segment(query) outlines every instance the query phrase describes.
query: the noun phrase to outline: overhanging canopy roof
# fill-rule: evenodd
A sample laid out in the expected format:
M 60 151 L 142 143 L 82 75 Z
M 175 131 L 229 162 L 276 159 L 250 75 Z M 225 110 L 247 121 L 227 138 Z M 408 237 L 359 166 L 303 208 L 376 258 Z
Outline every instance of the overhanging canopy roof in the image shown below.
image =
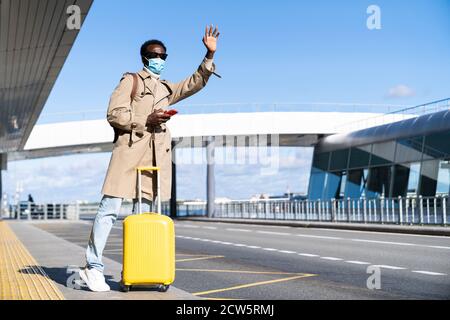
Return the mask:
M 72 5 L 76 5 L 80 7 L 83 22 L 94 0 L 0 0 L 0 154 L 18 150 L 22 150 L 40 114 L 62 68 L 78 34 L 79 30 L 68 30 L 66 26 L 68 15 L 67 8 Z
M 431 134 L 450 130 L 450 109 L 442 111 L 388 124 L 348 133 L 331 135 L 321 140 L 316 150 L 319 152 L 325 152 L 332 151 L 376 143 L 380 143 L 397 139 L 403 139 L 418 136 Z

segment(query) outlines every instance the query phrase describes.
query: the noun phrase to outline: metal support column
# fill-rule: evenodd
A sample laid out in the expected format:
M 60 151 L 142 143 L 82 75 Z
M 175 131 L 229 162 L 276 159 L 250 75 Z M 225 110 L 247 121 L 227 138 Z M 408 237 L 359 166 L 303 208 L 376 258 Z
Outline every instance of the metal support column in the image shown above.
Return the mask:
M 177 216 L 177 191 L 176 166 L 176 144 L 173 140 L 172 143 L 172 180 L 171 191 L 170 210 L 170 214 L 171 218 L 176 218 Z
M 214 137 L 209 137 L 206 144 L 207 162 L 207 216 L 210 218 L 214 217 L 215 213 L 215 170 L 214 172 L 215 166 L 215 141 Z
M 2 220 L 3 212 L 3 197 L 2 178 L 2 172 L 3 170 L 7 170 L 7 154 L 0 154 L 0 220 Z

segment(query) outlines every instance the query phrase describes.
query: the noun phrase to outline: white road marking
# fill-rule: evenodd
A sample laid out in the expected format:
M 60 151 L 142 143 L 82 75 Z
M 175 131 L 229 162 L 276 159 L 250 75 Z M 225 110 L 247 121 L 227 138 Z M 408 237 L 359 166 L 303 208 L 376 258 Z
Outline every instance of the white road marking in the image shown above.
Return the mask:
M 217 230 L 217 227 L 202 226 L 201 228 L 211 230 Z
M 378 241 L 374 240 L 356 239 L 341 238 L 332 236 L 325 236 L 303 235 L 296 235 L 298 236 L 327 239 L 334 240 L 344 240 L 365 242 L 372 243 L 389 244 L 407 246 L 416 246 L 427 247 L 437 249 L 441 249 L 450 250 L 450 246 L 438 246 L 415 244 L 411 243 L 395 242 Z M 424 235 L 406 234 L 401 234 L 386 232 L 376 232 L 377 235 L 387 235 L 401 237 L 416 237 L 440 239 L 449 239 L 449 237 L 443 236 Z M 374 234 L 373 232 L 354 230 L 331 229 L 321 228 L 310 228 L 311 231 L 318 231 L 341 232 L 365 234 Z M 263 228 L 268 228 L 291 229 L 300 229 L 295 227 L 287 226 L 269 226 L 259 225 L 254 227 Z M 238 229 L 230 228 L 225 230 L 232 231 L 243 230 L 245 229 Z M 248 232 L 257 231 L 257 229 L 252 230 L 244 231 L 242 232 Z M 231 225 L 228 223 L 216 223 L 223 225 Z
M 423 247 L 428 248 L 439 249 L 450 250 L 450 247 L 442 246 L 436 246 L 419 244 L 409 243 L 399 242 L 381 241 L 377 240 L 357 239 L 348 239 L 355 242 L 378 243 L 379 244 L 393 245 L 404 246 Z
M 441 246 L 431 245 L 417 244 L 405 242 L 386 241 L 363 239 L 355 239 L 343 238 L 328 236 L 305 235 L 303 234 L 293 234 L 277 232 L 261 231 L 255 229 L 251 230 L 247 229 L 229 228 L 225 229 L 229 231 L 242 232 L 254 232 L 262 234 L 266 234 L 281 235 L 285 236 L 288 235 L 294 235 L 299 237 L 310 238 L 324 239 L 333 240 L 339 240 L 359 242 L 368 243 L 400 246 L 421 247 L 444 250 L 450 250 L 450 246 Z M 448 237 L 440 236 L 417 235 L 405 234 L 399 234 L 384 232 L 386 233 L 377 232 L 377 234 L 385 234 L 395 236 L 410 236 L 420 237 L 437 238 L 448 239 Z M 316 229 L 312 228 L 311 230 L 338 232 L 348 232 L 368 234 L 368 233 L 373 234 L 373 233 L 364 231 L 350 230 L 321 229 Z M 293 229 L 292 227 L 286 226 L 258 226 L 256 227 L 271 228 L 288 228 Z M 201 228 L 195 225 L 188 224 L 182 224 L 182 227 L 191 228 Z M 202 227 L 202 228 L 214 230 L 215 227 L 206 227 Z M 122 228 L 115 227 L 114 228 L 120 229 Z M 227 225 L 226 223 L 222 225 Z
M 324 239 L 333 240 L 342 240 L 342 238 L 334 237 L 322 236 L 306 235 L 296 234 L 295 236 L 299 237 L 312 238 Z
M 297 252 L 286 250 L 282 250 L 271 248 L 264 248 L 257 246 L 251 246 L 243 244 L 234 243 L 226 242 L 215 240 L 195 238 L 184 236 L 177 235 L 176 238 L 188 239 L 196 241 L 200 241 L 209 242 L 227 245 L 231 245 L 239 247 L 244 247 L 254 249 L 261 249 L 267 251 L 273 252 L 277 252 L 289 254 L 294 254 Z M 297 253 L 297 255 L 307 257 L 318 257 L 324 260 L 337 261 L 341 261 L 344 259 L 333 257 L 326 257 L 328 256 L 320 257 L 319 255 L 307 253 Z M 412 271 L 412 272 L 426 275 L 437 276 L 445 276 L 448 274 L 435 272 L 419 270 Z M 380 268 L 395 270 L 408 270 L 404 267 L 386 265 L 373 265 Z M 347 260 L 346 263 L 360 265 L 370 265 L 369 262 L 353 260 Z M 118 251 L 122 249 L 107 249 L 106 252 L 111 251 Z M 114 254 L 113 252 L 109 254 Z
M 240 232 L 252 232 L 251 230 L 245 229 L 240 229 L 228 228 L 225 230 L 229 231 Z
M 416 273 L 428 275 L 443 276 L 447 275 L 443 273 L 432 272 L 428 271 L 424 271 L 418 270 L 420 271 L 413 271 L 411 272 Z
M 374 243 L 385 244 L 393 245 L 408 246 L 416 246 L 413 244 L 409 243 L 393 242 L 383 241 L 375 240 L 357 239 L 350 239 L 351 241 L 360 242 Z
M 347 263 L 361 265 L 368 265 L 371 263 L 362 261 L 356 261 L 350 260 L 348 261 L 344 261 Z
M 448 236 L 439 236 L 429 235 L 409 234 L 402 234 L 390 232 L 378 232 L 377 230 L 376 234 L 379 235 L 386 235 L 402 237 L 404 236 L 409 237 L 421 237 L 448 239 Z M 374 234 L 374 232 L 372 231 L 349 230 L 338 229 L 322 228 L 308 228 L 311 230 L 317 231 L 321 231 L 340 232 L 353 233 Z
M 450 247 L 442 246 L 428 246 L 431 248 L 441 249 L 450 250 Z
M 390 232 L 378 232 L 377 230 L 376 235 L 388 235 L 398 237 L 414 237 L 427 238 L 431 238 L 438 239 L 436 238 L 445 239 L 449 240 L 449 236 L 422 235 L 414 234 L 401 234 Z M 309 230 L 314 231 L 322 232 L 323 231 L 335 232 L 354 233 L 374 235 L 373 231 L 349 230 L 338 229 L 326 228 L 308 228 Z M 255 227 L 262 228 L 268 228 L 291 229 L 305 229 L 301 227 L 283 226 L 277 226 L 259 225 L 255 225 Z M 215 224 L 226 225 L 235 225 L 230 223 L 222 222 L 215 222 Z M 350 239 L 345 239 L 348 240 Z
M 405 270 L 408 268 L 394 266 L 386 265 L 374 265 L 374 267 L 382 268 L 384 269 L 399 270 Z
M 267 231 L 255 231 L 258 233 L 262 234 L 277 235 L 292 235 L 289 233 L 273 232 Z
M 258 228 L 274 228 L 285 229 L 289 229 L 293 227 L 288 226 L 280 226 L 264 225 L 252 225 L 253 227 Z
M 300 253 L 297 255 L 308 257 L 320 257 L 318 255 L 305 253 Z
M 190 225 L 182 224 L 177 224 L 177 226 L 185 228 L 201 228 L 198 226 Z

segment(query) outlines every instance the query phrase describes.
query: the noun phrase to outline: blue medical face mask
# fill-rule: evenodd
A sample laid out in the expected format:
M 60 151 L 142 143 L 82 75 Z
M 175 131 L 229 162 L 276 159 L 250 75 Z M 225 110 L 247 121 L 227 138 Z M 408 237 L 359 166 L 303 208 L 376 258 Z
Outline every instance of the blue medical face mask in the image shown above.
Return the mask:
M 152 72 L 158 75 L 159 75 L 164 71 L 166 62 L 160 58 L 148 59 L 147 58 L 145 59 L 149 62 L 148 63 L 146 67 Z

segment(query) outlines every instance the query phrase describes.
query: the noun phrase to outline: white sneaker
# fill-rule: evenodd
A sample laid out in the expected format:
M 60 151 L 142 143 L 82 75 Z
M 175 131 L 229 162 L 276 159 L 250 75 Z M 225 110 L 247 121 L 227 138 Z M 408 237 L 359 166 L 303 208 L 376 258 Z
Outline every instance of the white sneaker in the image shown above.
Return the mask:
M 102 272 L 93 268 L 94 269 L 83 268 L 85 269 L 80 269 L 79 273 L 80 277 L 86 284 L 91 291 L 96 292 L 105 292 L 110 291 L 110 286 L 106 283 L 105 278 Z

